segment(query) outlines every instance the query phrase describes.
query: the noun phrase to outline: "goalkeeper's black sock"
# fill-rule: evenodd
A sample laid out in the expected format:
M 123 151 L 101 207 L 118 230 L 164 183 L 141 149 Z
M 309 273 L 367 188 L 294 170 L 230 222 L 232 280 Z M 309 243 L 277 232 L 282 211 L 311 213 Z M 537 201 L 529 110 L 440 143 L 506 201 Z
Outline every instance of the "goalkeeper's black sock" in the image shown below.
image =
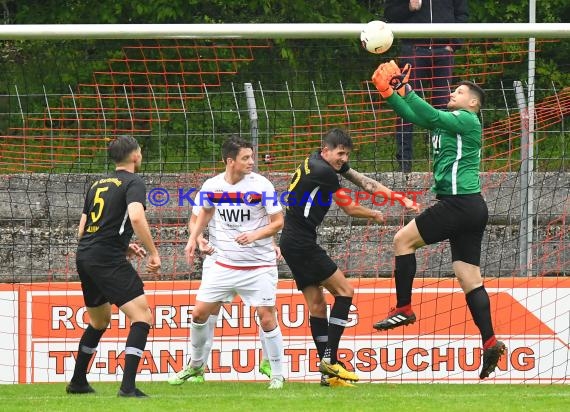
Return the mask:
M 322 318 L 310 316 L 310 326 L 313 339 L 318 353 L 319 359 L 322 359 L 328 342 L 328 330 L 329 326 L 328 322 L 326 318 Z
M 483 285 L 466 293 L 466 301 L 474 321 L 474 322 L 479 329 L 481 334 L 482 340 L 485 346 L 493 346 L 493 342 L 495 342 L 490 310 L 490 302 L 488 294 Z
M 95 329 L 89 323 L 82 336 L 79 343 L 76 361 L 74 369 L 74 373 L 71 382 L 78 385 L 86 385 L 87 381 L 86 376 L 90 361 L 95 353 L 100 340 L 106 329 L 100 330 Z
M 121 390 L 126 393 L 132 392 L 135 388 L 135 380 L 138 366 L 146 344 L 148 335 L 150 328 L 150 324 L 143 322 L 135 322 L 131 324 L 131 328 L 126 342 L 125 355 L 125 365 L 123 378 L 121 386 Z
M 416 271 L 416 259 L 415 252 L 411 254 L 401 255 L 395 257 L 395 278 L 397 301 L 397 307 L 400 308 L 411 304 L 412 287 Z
M 342 296 L 336 296 L 335 301 L 331 309 L 330 317 L 328 323 L 328 344 L 323 357 L 330 358 L 332 364 L 338 363 L 337 354 L 339 343 L 346 326 L 350 309 L 352 302 L 352 297 Z

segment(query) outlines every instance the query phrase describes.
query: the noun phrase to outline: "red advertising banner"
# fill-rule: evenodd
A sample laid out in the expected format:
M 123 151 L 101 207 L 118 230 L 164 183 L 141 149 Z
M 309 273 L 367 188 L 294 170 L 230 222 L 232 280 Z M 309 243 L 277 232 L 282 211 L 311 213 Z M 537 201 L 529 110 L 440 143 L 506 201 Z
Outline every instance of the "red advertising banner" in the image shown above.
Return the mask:
M 481 361 L 481 345 L 479 333 L 466 306 L 464 294 L 455 280 L 417 279 L 414 284 L 414 310 L 418 318 L 416 324 L 384 332 L 376 332 L 371 325 L 384 316 L 396 300 L 393 279 L 356 279 L 351 281 L 356 291 L 348 322 L 341 344 L 340 357 L 358 373 L 362 381 L 383 382 L 477 382 Z M 508 351 L 489 381 L 511 383 L 566 382 L 569 364 L 570 278 L 503 278 L 485 281 L 485 285 L 490 295 L 495 331 L 499 339 L 506 343 Z M 79 339 L 88 322 L 79 283 L 35 283 L 16 286 L 18 293 L 18 382 L 66 382 L 71 377 Z M 198 281 L 176 282 L 147 282 L 145 288 L 154 316 L 154 322 L 140 367 L 141 380 L 166 380 L 168 375 L 182 368 L 189 353 L 190 326 L 192 310 L 199 285 Z M 212 352 L 208 362 L 207 380 L 248 380 L 265 379 L 257 371 L 261 348 L 254 309 L 247 307 L 238 299 L 225 306 L 219 319 Z M 303 297 L 291 281 L 280 281 L 277 302 L 279 321 L 284 335 L 286 374 L 289 380 L 319 380 L 318 360 L 308 323 L 308 313 Z M 90 381 L 120 380 L 124 363 L 124 345 L 129 329 L 127 318 L 114 307 L 111 325 L 103 337 L 90 368 Z M 332 295 L 327 300 L 332 304 Z

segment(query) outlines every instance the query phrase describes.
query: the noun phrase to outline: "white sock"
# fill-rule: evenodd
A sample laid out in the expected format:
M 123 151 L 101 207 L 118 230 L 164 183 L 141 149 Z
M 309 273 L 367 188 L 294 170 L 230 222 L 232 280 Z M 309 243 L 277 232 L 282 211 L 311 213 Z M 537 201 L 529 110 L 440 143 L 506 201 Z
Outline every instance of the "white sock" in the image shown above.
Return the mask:
M 259 336 L 261 344 L 262 350 L 262 358 L 263 360 L 267 360 L 268 358 L 267 346 L 265 333 L 261 327 L 259 329 Z
M 207 328 L 208 333 L 206 343 L 205 341 L 203 351 L 204 355 L 204 363 L 208 360 L 212 348 L 215 329 L 218 317 L 218 315 L 210 315 L 207 322 L 208 327 Z
M 284 347 L 282 333 L 278 324 L 277 327 L 271 331 L 264 331 L 265 341 L 267 349 L 267 356 L 270 362 L 272 370 L 272 378 L 277 377 L 283 377 L 283 367 L 282 367 L 284 352 Z
M 190 337 L 191 341 L 191 358 L 190 367 L 199 367 L 203 365 L 205 360 L 205 348 L 208 337 L 209 330 L 207 326 L 208 326 L 208 322 L 204 323 L 195 323 L 193 320 L 191 323 L 191 333 Z

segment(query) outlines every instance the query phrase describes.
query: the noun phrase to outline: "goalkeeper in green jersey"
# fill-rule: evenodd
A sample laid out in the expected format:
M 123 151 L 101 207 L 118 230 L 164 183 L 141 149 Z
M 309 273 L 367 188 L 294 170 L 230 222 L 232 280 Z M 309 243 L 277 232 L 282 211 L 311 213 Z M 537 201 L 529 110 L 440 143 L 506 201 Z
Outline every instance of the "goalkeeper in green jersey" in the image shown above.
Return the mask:
M 481 194 L 480 169 L 482 138 L 482 129 L 478 114 L 484 102 L 484 91 L 474 83 L 463 80 L 451 94 L 447 107 L 448 111 L 435 109 L 416 94 L 407 83 L 411 68 L 408 64 L 401 71 L 393 61 L 380 65 L 373 75 L 372 82 L 397 114 L 407 121 L 430 130 L 433 149 L 433 169 L 434 183 L 431 189 L 439 200 L 398 231 L 394 239 L 395 263 L 395 276 L 397 303 L 385 318 L 374 324 L 376 330 L 386 330 L 416 322 L 416 318 L 411 305 L 412 286 L 416 270 L 415 249 L 449 239 L 452 257 L 453 270 L 466 296 L 467 305 L 482 337 L 483 345 L 483 358 L 480 378 L 484 379 L 494 371 L 501 356 L 506 350 L 504 343 L 496 339 L 491 320 L 489 296 L 483 285 L 480 269 L 481 244 L 488 217 L 487 205 Z

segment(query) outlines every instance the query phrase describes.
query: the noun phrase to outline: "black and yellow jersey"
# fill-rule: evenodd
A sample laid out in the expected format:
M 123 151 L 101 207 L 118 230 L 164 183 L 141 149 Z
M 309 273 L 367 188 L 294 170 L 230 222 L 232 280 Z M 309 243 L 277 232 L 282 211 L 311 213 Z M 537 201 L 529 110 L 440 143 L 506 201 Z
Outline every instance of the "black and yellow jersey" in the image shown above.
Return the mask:
M 141 177 L 134 173 L 122 170 L 118 170 L 112 175 L 94 182 L 86 195 L 83 212 L 87 217 L 83 235 L 78 243 L 78 254 L 92 248 L 96 248 L 100 253 L 101 247 L 105 251 L 104 256 L 117 256 L 124 257 L 133 233 L 133 229 L 129 217 L 127 208 L 130 203 L 139 202 L 145 207 L 146 203 L 146 190 L 145 185 Z
M 322 222 L 332 203 L 332 196 L 340 187 L 339 176 L 331 165 L 322 158 L 319 152 L 315 152 L 306 158 L 294 172 L 289 186 L 287 199 L 285 203 L 286 211 L 283 233 L 297 236 L 316 237 L 316 229 Z

